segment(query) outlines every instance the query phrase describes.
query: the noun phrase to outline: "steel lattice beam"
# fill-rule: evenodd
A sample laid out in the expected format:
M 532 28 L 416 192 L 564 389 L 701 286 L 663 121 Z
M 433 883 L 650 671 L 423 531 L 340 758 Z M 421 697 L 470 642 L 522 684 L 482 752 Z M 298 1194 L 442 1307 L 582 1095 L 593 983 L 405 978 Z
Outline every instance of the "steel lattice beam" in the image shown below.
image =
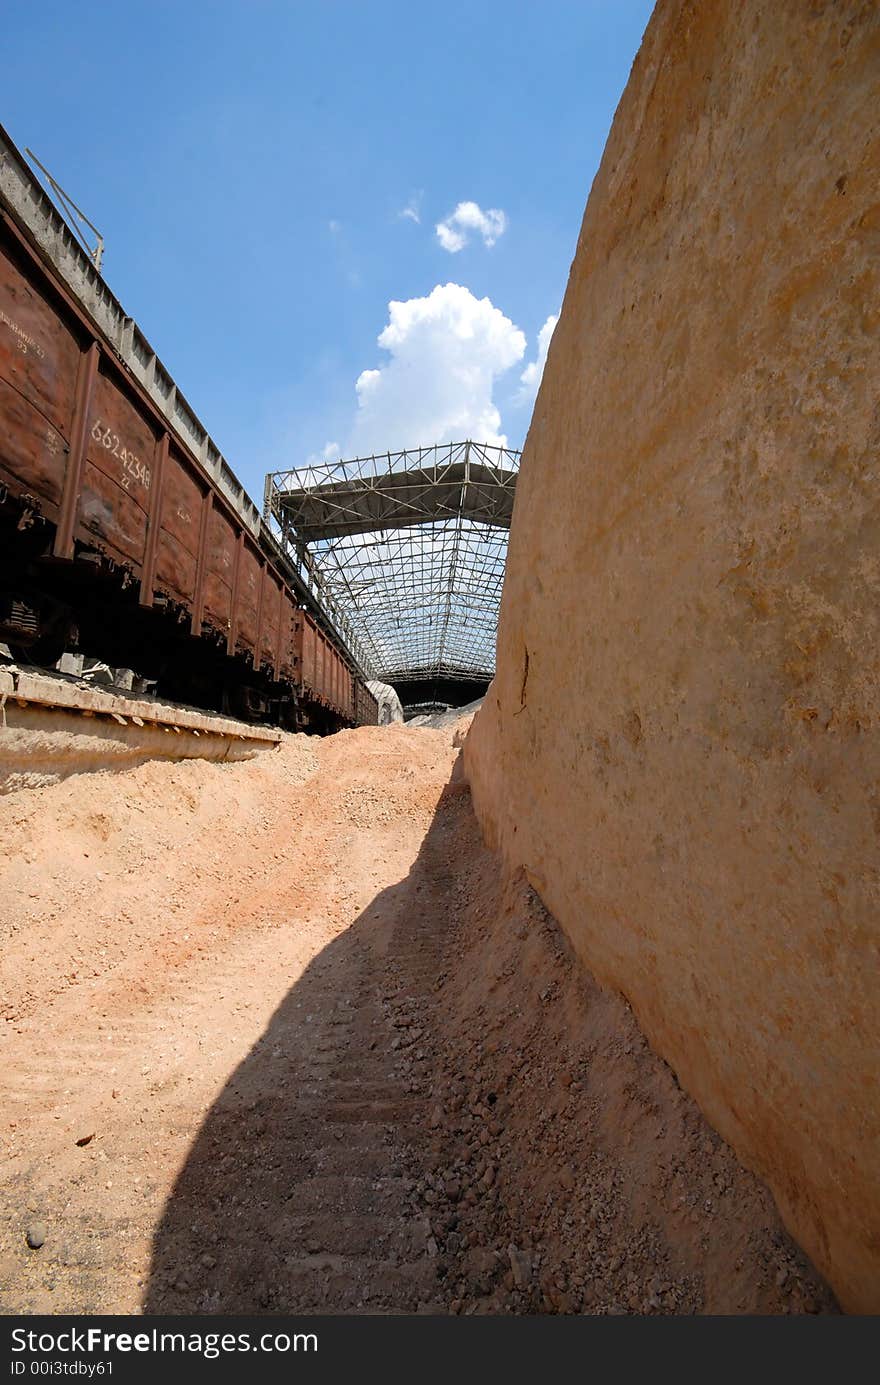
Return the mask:
M 317 596 L 343 613 L 357 653 L 371 674 L 386 681 L 430 679 L 439 676 L 490 678 L 494 671 L 495 639 L 509 528 L 520 454 L 509 449 L 467 442 L 314 464 L 266 476 L 265 517 Z

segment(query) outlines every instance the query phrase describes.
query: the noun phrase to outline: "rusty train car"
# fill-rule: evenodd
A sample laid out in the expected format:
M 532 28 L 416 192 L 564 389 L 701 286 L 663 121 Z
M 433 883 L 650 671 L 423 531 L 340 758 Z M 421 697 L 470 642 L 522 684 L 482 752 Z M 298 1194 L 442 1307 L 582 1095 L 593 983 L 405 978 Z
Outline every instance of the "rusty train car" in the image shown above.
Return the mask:
M 0 639 L 38 663 L 49 664 L 72 648 L 156 679 L 159 694 L 247 718 L 321 732 L 378 721 L 378 707 L 347 648 L 274 539 L 266 523 L 132 319 L 127 316 L 0 126 Z

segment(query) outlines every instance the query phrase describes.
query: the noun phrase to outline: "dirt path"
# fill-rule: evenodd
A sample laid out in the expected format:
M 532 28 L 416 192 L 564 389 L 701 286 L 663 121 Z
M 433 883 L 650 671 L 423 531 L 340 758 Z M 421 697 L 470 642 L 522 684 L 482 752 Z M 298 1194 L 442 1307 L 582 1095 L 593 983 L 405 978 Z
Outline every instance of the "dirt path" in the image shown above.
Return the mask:
M 291 737 L 281 751 L 244 766 L 152 765 L 117 777 L 83 777 L 0 801 L 4 841 L 3 1027 L 0 1072 L 4 1172 L 1 1202 L 0 1301 L 4 1312 L 314 1311 L 569 1312 L 817 1311 L 834 1305 L 781 1228 L 769 1197 L 714 1135 L 642 1039 L 623 1001 L 600 992 L 570 959 L 555 926 L 523 883 L 502 884 L 495 859 L 481 847 L 449 732 L 395 727 L 314 741 Z M 28 1228 L 46 1233 L 40 1249 L 27 1248 Z

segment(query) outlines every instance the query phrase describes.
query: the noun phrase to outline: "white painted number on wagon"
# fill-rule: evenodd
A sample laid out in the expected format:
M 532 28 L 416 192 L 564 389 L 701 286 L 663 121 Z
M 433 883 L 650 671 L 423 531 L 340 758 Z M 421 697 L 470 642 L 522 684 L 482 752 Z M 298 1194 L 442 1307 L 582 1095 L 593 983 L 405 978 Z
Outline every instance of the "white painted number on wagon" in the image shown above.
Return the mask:
M 119 481 L 126 490 L 130 490 L 132 480 L 146 489 L 150 489 L 151 479 L 150 468 L 139 459 L 133 452 L 122 445 L 119 437 L 98 418 L 91 430 L 92 438 L 121 460 L 123 471 Z
M 21 353 L 26 355 L 32 350 L 40 360 L 45 358 L 45 352 L 38 342 L 21 328 L 19 324 L 10 319 L 4 311 L 0 309 L 0 322 L 8 326 L 15 336 L 16 344 Z

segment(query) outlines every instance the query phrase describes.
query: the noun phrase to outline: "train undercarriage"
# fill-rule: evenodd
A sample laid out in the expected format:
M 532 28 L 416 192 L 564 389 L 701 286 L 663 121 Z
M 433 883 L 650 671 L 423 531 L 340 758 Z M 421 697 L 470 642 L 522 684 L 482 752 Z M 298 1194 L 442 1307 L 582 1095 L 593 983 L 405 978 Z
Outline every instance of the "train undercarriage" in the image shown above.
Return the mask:
M 77 543 L 72 561 L 52 557 L 55 526 L 41 514 L 29 496 L 15 498 L 0 486 L 0 642 L 7 645 L 14 659 L 48 669 L 56 667 L 64 655 L 81 654 L 114 670 L 134 670 L 139 687 L 163 699 L 222 713 L 253 723 L 279 725 L 287 730 L 328 734 L 347 724 L 330 709 L 309 702 L 291 682 L 274 680 L 270 670 L 255 668 L 248 654 L 228 655 L 224 633 L 205 624 L 199 638 L 192 637 L 190 613 L 183 605 L 157 595 L 152 608 L 140 606 L 138 581 L 96 548 Z

